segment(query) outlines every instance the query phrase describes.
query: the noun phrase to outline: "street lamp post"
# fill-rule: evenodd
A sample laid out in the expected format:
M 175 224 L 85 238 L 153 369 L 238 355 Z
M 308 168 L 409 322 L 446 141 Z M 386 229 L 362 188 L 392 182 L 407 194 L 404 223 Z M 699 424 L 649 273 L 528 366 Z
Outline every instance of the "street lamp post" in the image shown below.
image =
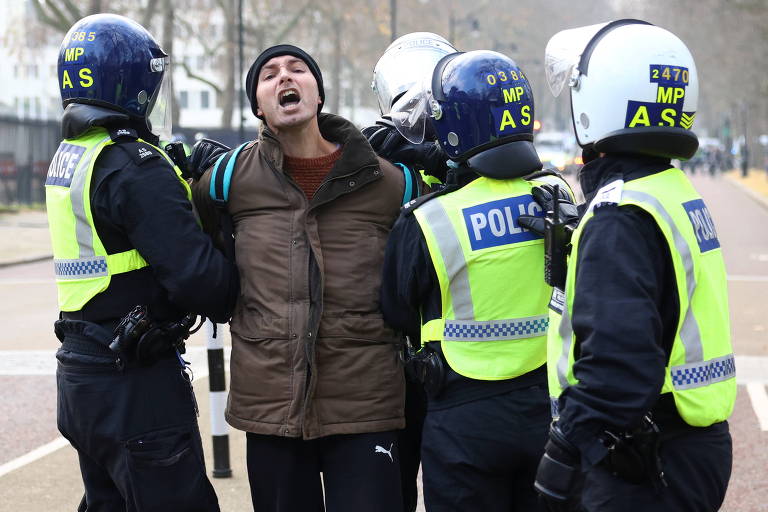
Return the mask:
M 243 23 L 243 0 L 238 0 L 238 72 L 237 87 L 234 89 L 238 92 L 239 98 L 239 138 L 241 143 L 245 140 L 244 129 L 244 97 L 242 79 L 244 70 L 243 43 L 243 36 L 244 32 Z
M 395 40 L 397 36 L 397 0 L 390 0 L 390 24 L 391 38 L 391 42 Z

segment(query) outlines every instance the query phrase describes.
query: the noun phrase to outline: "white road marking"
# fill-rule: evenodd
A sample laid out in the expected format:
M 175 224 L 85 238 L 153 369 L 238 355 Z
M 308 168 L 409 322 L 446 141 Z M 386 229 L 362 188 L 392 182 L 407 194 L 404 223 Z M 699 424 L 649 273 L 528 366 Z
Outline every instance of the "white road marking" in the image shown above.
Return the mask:
M 5 286 L 18 286 L 48 284 L 54 287 L 55 283 L 54 277 L 47 279 L 32 278 L 28 279 L 0 279 L 0 285 Z
M 55 375 L 56 367 L 55 350 L 29 350 L 27 351 L 0 351 L 0 376 L 39 375 Z M 0 466 L 0 477 L 22 467 L 38 460 L 64 447 L 69 446 L 69 442 L 63 437 L 58 438 Z M 198 368 L 194 375 L 196 381 L 208 377 L 207 358 L 206 347 L 191 347 L 183 357 L 192 364 L 192 368 Z M 225 361 L 229 361 L 230 349 L 225 346 Z M 223 430 L 220 424 L 217 431 Z
M 762 356 L 741 356 L 737 355 L 735 358 L 736 366 L 736 375 L 737 383 L 746 385 L 752 382 L 760 383 L 764 385 L 768 384 L 768 357 Z
M 39 447 L 27 453 L 0 466 L 0 477 L 46 456 L 66 446 L 69 446 L 69 442 L 63 437 L 59 436 L 53 441 Z
M 768 395 L 764 384 L 760 382 L 749 382 L 746 386 L 752 405 L 754 411 L 757 417 L 761 431 L 768 431 Z
M 728 281 L 739 282 L 768 282 L 768 276 L 764 275 L 728 275 L 727 278 Z
M 6 350 L 0 352 L 0 376 L 43 375 L 55 375 L 57 363 L 55 356 L 56 350 Z M 182 357 L 191 363 L 191 367 L 195 378 L 204 378 L 208 376 L 207 359 L 207 349 L 203 347 L 190 347 Z M 225 361 L 229 361 L 231 349 L 225 346 Z

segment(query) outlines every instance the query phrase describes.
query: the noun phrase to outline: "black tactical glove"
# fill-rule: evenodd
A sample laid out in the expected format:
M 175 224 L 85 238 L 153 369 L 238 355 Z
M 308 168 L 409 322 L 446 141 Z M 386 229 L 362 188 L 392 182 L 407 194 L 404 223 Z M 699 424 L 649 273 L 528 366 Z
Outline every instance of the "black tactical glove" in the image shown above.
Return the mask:
M 559 185 L 556 186 L 548 183 L 540 186 L 534 187 L 531 192 L 534 199 L 544 211 L 546 216 L 552 217 L 554 210 L 554 197 L 557 197 L 559 219 L 552 219 L 555 223 L 562 222 L 572 230 L 575 229 L 579 219 L 578 212 L 569 188 L 566 188 Z M 519 225 L 540 235 L 545 235 L 545 217 L 539 217 L 528 215 L 521 215 L 518 219 Z
M 551 512 L 576 512 L 582 510 L 579 503 L 581 494 L 580 455 L 577 449 L 565 438 L 556 422 L 550 428 L 549 439 L 545 446 L 545 452 L 538 466 L 534 486 L 547 510 Z
M 375 152 L 381 157 L 391 162 L 402 163 L 410 167 L 414 166 L 418 169 L 423 168 L 426 174 L 437 178 L 444 184 L 448 168 L 447 163 L 448 157 L 436 141 L 428 141 L 418 144 L 411 143 L 400 134 L 391 122 L 383 119 L 373 126 L 363 129 L 363 133 L 367 138 Z
M 527 215 L 518 217 L 519 225 L 544 236 L 545 261 L 544 268 L 545 272 L 544 279 L 548 285 L 564 290 L 567 272 L 567 259 L 570 252 L 570 242 L 572 233 L 579 221 L 578 210 L 571 200 L 569 192 L 561 189 L 559 185 L 545 184 L 532 190 L 533 197 L 546 213 L 544 218 Z
M 219 142 L 205 138 L 204 137 L 194 144 L 189 160 L 188 167 L 189 173 L 194 180 L 199 180 L 206 171 L 213 166 L 217 158 L 231 149 L 227 146 Z

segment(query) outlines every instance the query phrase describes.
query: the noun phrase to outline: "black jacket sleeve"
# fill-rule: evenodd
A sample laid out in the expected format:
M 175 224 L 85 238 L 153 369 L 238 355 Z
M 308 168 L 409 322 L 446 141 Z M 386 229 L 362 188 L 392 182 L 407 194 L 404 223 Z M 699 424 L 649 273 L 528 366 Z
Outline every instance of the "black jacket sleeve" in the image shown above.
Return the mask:
M 381 309 L 385 320 L 394 328 L 406 334 L 413 341 L 419 340 L 421 323 L 439 317 L 441 313 L 441 304 L 439 286 L 435 271 L 430 258 L 424 238 L 415 216 L 403 214 L 399 217 L 390 232 L 384 258 L 382 283 L 380 295 Z
M 210 238 L 204 234 L 194 215 L 185 190 L 170 165 L 160 155 L 140 162 L 130 158 L 120 165 L 104 165 L 108 169 L 119 169 L 98 178 L 93 205 L 94 214 L 124 233 L 130 242 L 146 260 L 159 284 L 167 292 L 170 302 L 181 310 L 204 315 L 218 322 L 227 322 L 239 293 L 238 275 L 234 263 L 226 260 L 223 254 L 214 248 Z M 119 152 L 130 145 L 120 145 L 111 150 L 106 158 L 114 161 L 121 158 Z
M 633 429 L 659 398 L 670 347 L 674 336 L 678 313 L 674 275 L 668 245 L 652 217 L 638 208 L 606 206 L 599 209 L 586 226 L 579 245 L 572 320 L 573 332 L 578 345 L 573 372 L 579 383 L 566 389 L 560 398 L 561 427 L 567 438 L 579 448 L 587 466 L 597 463 L 607 451 L 597 437 L 606 429 L 624 431 Z

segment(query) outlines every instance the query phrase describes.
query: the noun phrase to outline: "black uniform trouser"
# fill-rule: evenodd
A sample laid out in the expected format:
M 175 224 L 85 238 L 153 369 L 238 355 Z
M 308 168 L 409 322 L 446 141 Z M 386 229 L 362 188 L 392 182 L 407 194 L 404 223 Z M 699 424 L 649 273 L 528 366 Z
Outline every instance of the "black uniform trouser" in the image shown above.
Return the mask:
M 652 484 L 638 485 L 630 483 L 612 474 L 600 464 L 586 473 L 582 495 L 582 505 L 587 512 L 628 512 L 663 511 L 686 512 L 717 512 L 724 499 L 731 472 L 732 460 L 732 444 L 727 421 L 707 428 L 687 428 L 683 431 L 670 434 L 663 432 L 660 453 L 664 474 L 668 487 Z
M 542 456 L 551 418 L 548 393 L 543 386 L 533 386 L 473 401 L 445 409 L 428 411 L 424 426 L 422 444 L 422 465 L 425 505 L 427 512 L 534 512 L 540 510 L 533 484 L 538 464 Z
M 400 457 L 400 465 L 403 499 L 403 512 L 415 512 L 418 501 L 418 474 L 421 461 L 421 446 L 422 432 L 426 411 L 426 403 L 427 399 L 422 384 L 413 382 L 406 378 L 406 390 L 405 413 L 406 425 L 405 429 L 398 431 L 397 440 Z
M 206 475 L 202 446 L 196 419 L 193 391 L 175 355 L 163 359 L 149 367 L 127 367 L 120 371 L 110 360 L 59 350 L 57 376 L 58 400 L 57 418 L 59 430 L 78 452 L 85 493 L 78 512 L 137 512 L 156 511 L 203 512 L 220 511 L 213 487 Z
M 402 503 L 397 436 L 395 431 L 388 432 L 338 435 L 310 440 L 247 433 L 247 465 L 254 512 L 377 512 L 402 512 Z

